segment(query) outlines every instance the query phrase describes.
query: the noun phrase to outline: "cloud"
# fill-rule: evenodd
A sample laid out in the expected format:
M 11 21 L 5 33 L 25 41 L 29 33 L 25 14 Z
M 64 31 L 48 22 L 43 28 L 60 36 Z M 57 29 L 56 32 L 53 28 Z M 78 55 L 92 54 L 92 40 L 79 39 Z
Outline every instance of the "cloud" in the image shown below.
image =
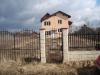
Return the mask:
M 0 27 L 5 27 L 7 26 L 9 28 L 24 27 L 28 28 L 26 27 L 33 27 L 38 28 L 40 25 L 40 20 L 43 15 L 48 12 L 52 14 L 53 13 L 60 10 L 65 12 L 66 13 L 71 15 L 72 16 L 71 20 L 73 21 L 73 25 L 79 26 L 85 23 L 86 19 L 87 20 L 92 23 L 97 25 L 98 24 L 99 26 L 100 16 L 100 6 L 98 6 L 96 0 L 0 0 Z M 94 23 L 95 20 L 98 23 Z
M 45 10 L 47 10 L 57 6 L 62 3 L 59 3 L 62 1 L 56 0 L 46 0 L 42 2 L 35 5 L 34 8 L 40 11 Z

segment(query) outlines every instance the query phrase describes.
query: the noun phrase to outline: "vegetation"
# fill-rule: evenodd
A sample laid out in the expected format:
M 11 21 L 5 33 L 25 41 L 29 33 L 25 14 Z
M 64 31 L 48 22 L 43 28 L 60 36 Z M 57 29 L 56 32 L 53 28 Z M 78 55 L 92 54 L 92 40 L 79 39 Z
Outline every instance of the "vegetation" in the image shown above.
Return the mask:
M 37 64 L 36 62 L 34 63 L 24 65 L 22 64 L 17 63 L 19 62 L 11 61 L 5 61 L 4 63 L 0 63 L 0 75 L 98 75 L 97 72 L 97 70 L 95 66 L 93 61 L 85 61 L 75 62 L 71 62 L 68 64 L 69 63 L 59 64 L 39 64 L 39 63 Z
M 100 34 L 100 27 L 96 28 L 93 28 L 88 26 L 84 24 L 85 25 L 81 26 L 82 27 L 78 30 L 73 33 L 80 34 Z

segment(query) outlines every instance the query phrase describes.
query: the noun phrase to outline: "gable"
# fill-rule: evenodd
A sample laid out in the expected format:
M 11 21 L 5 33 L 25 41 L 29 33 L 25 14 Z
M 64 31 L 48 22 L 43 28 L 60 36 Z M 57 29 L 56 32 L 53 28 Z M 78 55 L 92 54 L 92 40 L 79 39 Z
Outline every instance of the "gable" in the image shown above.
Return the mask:
M 41 18 L 41 22 L 53 16 L 57 16 L 64 19 L 71 18 L 71 16 L 61 11 L 59 11 L 51 15 L 49 14 L 48 13 Z
M 59 11 L 55 13 L 52 15 L 62 14 L 62 15 L 67 17 L 70 18 L 71 18 L 71 16 L 61 11 Z
M 56 16 L 65 20 L 68 19 L 68 16 L 66 16 L 60 13 L 57 13 Z

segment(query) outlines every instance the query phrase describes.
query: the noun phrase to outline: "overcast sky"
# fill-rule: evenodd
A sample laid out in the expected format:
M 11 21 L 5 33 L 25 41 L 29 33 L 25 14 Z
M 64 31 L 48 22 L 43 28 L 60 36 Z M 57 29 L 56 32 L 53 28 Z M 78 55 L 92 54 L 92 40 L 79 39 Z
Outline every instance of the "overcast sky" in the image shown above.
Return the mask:
M 83 24 L 84 24 L 85 21 L 89 21 L 91 24 L 92 25 L 96 26 L 100 26 L 100 0 L 0 0 L 0 28 L 6 28 L 4 27 L 12 29 L 21 28 L 32 28 L 37 29 L 40 25 L 40 20 L 42 16 L 48 12 L 51 14 L 60 10 L 61 11 L 62 11 L 72 16 L 71 20 L 73 21 L 73 25 L 79 26 Z

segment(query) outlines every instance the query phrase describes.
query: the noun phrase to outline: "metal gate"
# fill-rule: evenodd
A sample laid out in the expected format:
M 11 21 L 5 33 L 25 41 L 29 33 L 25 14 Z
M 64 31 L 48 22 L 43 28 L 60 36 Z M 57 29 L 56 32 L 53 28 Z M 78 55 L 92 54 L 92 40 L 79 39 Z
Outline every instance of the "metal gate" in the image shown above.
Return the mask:
M 47 63 L 61 63 L 63 59 L 63 50 L 62 47 L 63 49 L 62 38 L 62 32 L 58 32 L 57 34 L 57 32 L 53 32 L 53 33 L 49 31 L 46 31 L 45 34 L 46 44 L 45 48 L 46 46 L 46 59 Z

